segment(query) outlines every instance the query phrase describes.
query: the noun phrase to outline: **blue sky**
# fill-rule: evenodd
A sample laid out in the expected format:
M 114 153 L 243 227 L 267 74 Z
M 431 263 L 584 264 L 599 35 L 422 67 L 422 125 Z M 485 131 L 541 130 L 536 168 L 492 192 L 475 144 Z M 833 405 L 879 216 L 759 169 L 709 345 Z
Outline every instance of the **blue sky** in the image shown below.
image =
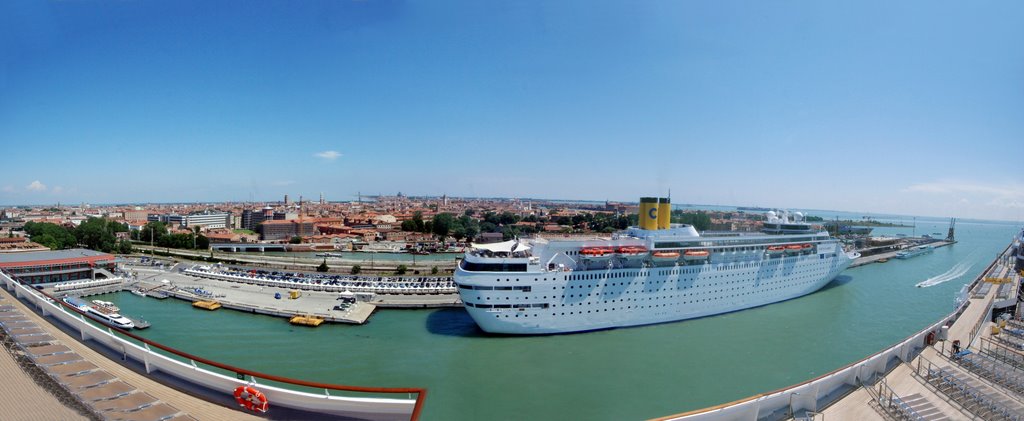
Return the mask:
M 284 194 L 347 201 L 357 192 L 624 200 L 671 191 L 675 202 L 805 208 L 1013 220 L 1024 220 L 1024 47 L 1024 2 L 740 2 L 718 1 L 603 2 L 377 1 L 280 2 L 41 2 L 19 0 L 0 3 L 0 204 L 277 200 Z

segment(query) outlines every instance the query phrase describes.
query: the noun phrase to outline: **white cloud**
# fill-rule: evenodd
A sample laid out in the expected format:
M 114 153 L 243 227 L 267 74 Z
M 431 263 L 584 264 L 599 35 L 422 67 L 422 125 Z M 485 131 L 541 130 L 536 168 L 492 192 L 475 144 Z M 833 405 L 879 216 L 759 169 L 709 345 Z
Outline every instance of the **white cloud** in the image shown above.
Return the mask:
M 35 180 L 27 186 L 26 187 L 27 190 L 34 191 L 44 191 L 47 189 L 46 185 L 45 185 L 38 180 Z
M 3 192 L 8 193 L 14 193 L 15 191 L 14 187 L 10 185 L 7 185 L 2 188 L 2 190 Z
M 1024 196 L 1024 190 L 1017 188 L 1002 186 L 996 186 L 976 184 L 952 181 L 945 181 L 941 182 L 920 183 L 909 186 L 903 191 L 912 192 L 941 193 L 952 193 L 956 192 L 963 193 L 968 193 L 985 194 L 1005 197 L 1020 196 Z
M 51 189 L 51 193 L 56 194 L 60 194 L 64 192 L 64 191 L 63 187 L 59 186 L 56 186 Z
M 937 181 L 913 184 L 901 190 L 905 194 L 918 196 L 907 198 L 909 202 L 927 205 L 930 210 L 940 209 L 942 213 L 954 214 L 969 217 L 1009 220 L 1019 219 L 1024 208 L 1024 185 L 1013 182 L 999 183 L 988 183 L 970 182 L 959 180 L 941 180 Z
M 321 158 L 326 160 L 330 160 L 332 161 L 342 156 L 343 155 L 339 152 L 331 150 L 320 152 L 314 154 L 315 157 Z

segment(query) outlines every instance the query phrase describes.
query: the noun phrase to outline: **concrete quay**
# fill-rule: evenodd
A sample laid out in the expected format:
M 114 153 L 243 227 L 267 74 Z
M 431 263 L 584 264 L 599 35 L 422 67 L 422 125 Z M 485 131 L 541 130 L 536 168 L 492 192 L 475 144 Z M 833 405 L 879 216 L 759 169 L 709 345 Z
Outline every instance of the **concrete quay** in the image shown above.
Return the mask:
M 145 288 L 159 287 L 164 279 L 170 281 L 171 287 L 162 289 L 170 296 L 191 302 L 216 300 L 222 307 L 243 312 L 289 318 L 298 315 L 309 315 L 323 318 L 326 322 L 353 324 L 364 324 L 377 306 L 371 303 L 356 302 L 343 311 L 334 308 L 341 303 L 338 294 L 312 291 L 301 291 L 300 297 L 296 299 L 289 298 L 289 289 L 284 288 L 266 287 L 191 277 L 173 272 L 153 274 L 140 280 L 140 284 Z M 212 295 L 201 295 L 194 292 L 196 288 L 209 291 Z M 275 294 L 280 294 L 281 299 L 274 299 Z
M 891 259 L 895 258 L 896 254 L 903 250 L 895 250 L 895 251 L 880 253 L 868 256 L 864 256 L 856 259 L 854 261 L 849 267 L 851 268 L 868 264 L 875 263 L 882 259 Z M 956 242 L 942 240 L 927 244 L 935 248 L 947 246 L 955 243 Z
M 417 294 L 378 294 L 370 302 L 374 304 L 379 308 L 435 308 L 464 307 L 460 297 L 457 293 L 455 294 L 439 294 L 435 295 Z

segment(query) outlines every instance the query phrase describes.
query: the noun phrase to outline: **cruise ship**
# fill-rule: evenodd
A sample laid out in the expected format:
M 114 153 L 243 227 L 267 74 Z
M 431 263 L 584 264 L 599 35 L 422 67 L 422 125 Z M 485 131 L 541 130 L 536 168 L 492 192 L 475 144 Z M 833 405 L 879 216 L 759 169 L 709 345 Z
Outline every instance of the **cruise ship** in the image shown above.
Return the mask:
M 764 233 L 699 233 L 691 225 L 671 224 L 669 199 L 641 198 L 639 225 L 610 237 L 578 240 L 546 240 L 541 238 L 472 245 L 457 268 L 454 279 L 465 308 L 482 330 L 492 333 L 521 335 L 569 333 L 676 321 L 730 312 L 795 298 L 817 291 L 839 275 L 859 254 L 845 252 L 838 240 L 806 223 L 800 213 L 768 212 Z

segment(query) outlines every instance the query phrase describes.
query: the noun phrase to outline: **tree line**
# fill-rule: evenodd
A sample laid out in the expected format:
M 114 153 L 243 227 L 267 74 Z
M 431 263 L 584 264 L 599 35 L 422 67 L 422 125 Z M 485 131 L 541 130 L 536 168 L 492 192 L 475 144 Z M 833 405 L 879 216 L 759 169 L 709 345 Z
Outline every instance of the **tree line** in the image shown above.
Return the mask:
M 451 213 L 440 213 L 434 216 L 433 221 L 425 221 L 421 212 L 415 212 L 412 219 L 401 222 L 402 231 L 432 234 L 442 238 L 450 235 L 457 240 L 467 239 L 471 240 L 481 233 L 502 233 L 503 238 L 507 240 L 519 235 L 528 235 L 541 231 L 546 224 L 556 224 L 564 227 L 559 232 L 589 232 L 612 233 L 638 224 L 638 214 L 618 214 L 591 212 L 568 216 L 544 216 L 530 215 L 523 217 L 510 212 L 487 212 L 480 219 L 474 218 L 474 210 L 467 210 L 463 215 L 457 216 Z M 672 214 L 672 222 L 690 224 L 702 232 L 710 226 L 710 217 L 702 211 L 691 213 L 675 210 Z
M 30 237 L 32 241 L 54 250 L 67 249 L 77 247 L 83 247 L 94 250 L 110 253 L 114 252 L 126 254 L 132 251 L 131 243 L 126 240 L 117 238 L 117 233 L 129 231 L 128 225 L 111 221 L 104 218 L 91 217 L 77 226 L 67 226 L 43 222 L 42 223 L 30 221 L 26 223 L 23 229 Z
M 198 227 L 187 233 L 170 233 L 166 224 L 158 221 L 150 221 L 138 231 L 133 231 L 131 235 L 132 239 L 148 244 L 152 243 L 157 246 L 162 247 L 182 249 L 194 249 L 203 250 L 208 249 L 210 243 L 208 238 L 200 233 Z

